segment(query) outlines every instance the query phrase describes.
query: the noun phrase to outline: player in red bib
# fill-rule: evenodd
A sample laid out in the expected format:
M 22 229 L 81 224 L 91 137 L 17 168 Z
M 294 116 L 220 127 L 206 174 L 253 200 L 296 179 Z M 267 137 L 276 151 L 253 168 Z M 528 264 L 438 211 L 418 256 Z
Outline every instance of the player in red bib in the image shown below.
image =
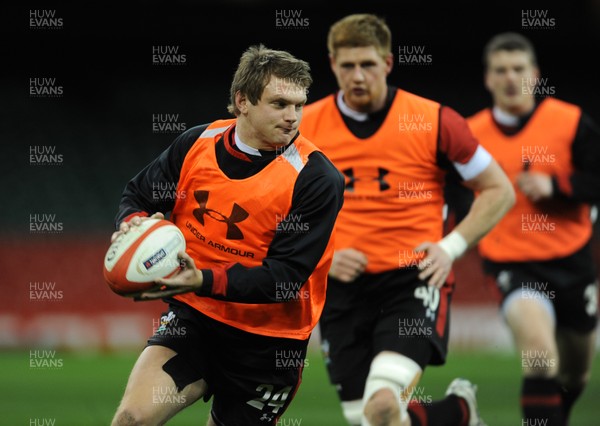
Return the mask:
M 451 264 L 492 228 L 512 204 L 514 195 L 510 183 L 496 162 L 471 134 L 464 119 L 453 109 L 387 84 L 387 77 L 392 69 L 391 32 L 383 20 L 369 13 L 346 16 L 330 28 L 328 40 L 331 67 L 338 81 L 339 91 L 307 106 L 300 131 L 321 149 L 346 177 L 344 204 L 336 223 L 335 255 L 329 274 L 326 305 L 320 324 L 323 351 L 331 381 L 336 385 L 345 417 L 351 425 L 480 425 L 475 396 L 475 386 L 466 380 L 457 379 L 448 387 L 446 399 L 427 404 L 411 403 L 413 393 L 426 366 L 445 364 L 448 340 L 450 301 L 454 284 Z M 444 236 L 444 183 L 449 174 L 458 176 L 465 185 L 479 194 L 467 216 L 448 235 Z
M 113 425 L 163 424 L 181 410 L 202 398 L 206 401 L 213 398 L 208 426 L 227 426 L 276 425 L 291 402 L 300 384 L 309 338 L 322 313 L 326 291 L 326 276 L 332 261 L 333 247 L 332 230 L 343 201 L 343 178 L 323 153 L 298 132 L 307 90 L 312 81 L 308 64 L 285 52 L 254 45 L 243 54 L 231 86 L 230 113 L 236 117 L 191 128 L 178 137 L 171 146 L 132 179 L 125 188 L 117 216 L 118 230 L 112 239 L 149 217 L 164 217 L 165 213 L 184 233 L 187 253 L 180 253 L 183 267 L 175 276 L 159 281 L 167 288 L 138 294 L 138 300 L 164 299 L 169 305 L 155 333 L 149 340 L 132 371 L 122 400 L 113 420 Z M 155 191 L 155 187 L 175 189 L 169 193 Z

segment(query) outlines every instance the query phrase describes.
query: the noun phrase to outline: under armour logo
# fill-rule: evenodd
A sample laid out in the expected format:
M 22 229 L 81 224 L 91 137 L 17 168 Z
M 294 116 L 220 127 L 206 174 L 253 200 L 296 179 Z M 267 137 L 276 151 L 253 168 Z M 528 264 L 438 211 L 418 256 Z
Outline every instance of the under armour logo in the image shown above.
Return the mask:
M 273 416 L 271 415 L 267 415 L 266 413 L 262 413 L 262 415 L 259 420 L 262 421 L 266 421 L 271 422 L 273 420 Z
M 346 190 L 350 191 L 354 191 L 355 183 L 361 181 L 375 181 L 379 183 L 379 190 L 382 191 L 389 189 L 390 185 L 386 182 L 384 178 L 389 172 L 389 170 L 382 168 L 377 168 L 378 175 L 370 175 L 354 176 L 354 168 L 349 168 L 341 171 L 342 173 L 349 178 L 349 180 L 346 185 Z
M 245 220 L 250 214 L 237 204 L 233 202 L 233 206 L 229 217 L 215 210 L 206 207 L 210 191 L 198 190 L 194 192 L 194 196 L 200 207 L 194 210 L 193 214 L 198 221 L 204 226 L 204 216 L 207 215 L 214 220 L 228 224 L 227 227 L 226 239 L 235 240 L 239 240 L 245 238 L 242 232 L 236 224 Z

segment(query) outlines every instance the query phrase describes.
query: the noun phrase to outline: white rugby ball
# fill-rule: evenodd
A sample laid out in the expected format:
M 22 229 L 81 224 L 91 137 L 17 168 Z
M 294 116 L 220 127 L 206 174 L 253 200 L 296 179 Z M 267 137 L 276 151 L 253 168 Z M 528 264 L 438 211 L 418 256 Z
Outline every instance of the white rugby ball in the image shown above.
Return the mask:
M 179 261 L 177 255 L 178 251 L 185 251 L 186 246 L 185 239 L 180 229 L 170 221 L 163 219 L 149 219 L 144 221 L 138 226 L 131 226 L 127 232 L 119 236 L 109 247 L 104 258 L 103 275 L 109 286 L 116 293 L 123 296 L 133 296 L 142 291 L 155 287 L 154 280 L 171 276 L 179 269 Z

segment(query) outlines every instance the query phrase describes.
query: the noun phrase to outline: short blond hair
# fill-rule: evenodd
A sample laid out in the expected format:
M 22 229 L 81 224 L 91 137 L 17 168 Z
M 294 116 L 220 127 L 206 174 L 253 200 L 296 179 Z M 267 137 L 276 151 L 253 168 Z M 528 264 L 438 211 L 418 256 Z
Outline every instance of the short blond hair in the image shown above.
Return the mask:
M 363 47 L 374 46 L 379 55 L 383 58 L 387 57 L 391 52 L 391 32 L 384 19 L 373 14 L 351 14 L 339 20 L 332 25 L 329 30 L 327 43 L 329 54 L 335 57 L 338 49 L 346 47 Z

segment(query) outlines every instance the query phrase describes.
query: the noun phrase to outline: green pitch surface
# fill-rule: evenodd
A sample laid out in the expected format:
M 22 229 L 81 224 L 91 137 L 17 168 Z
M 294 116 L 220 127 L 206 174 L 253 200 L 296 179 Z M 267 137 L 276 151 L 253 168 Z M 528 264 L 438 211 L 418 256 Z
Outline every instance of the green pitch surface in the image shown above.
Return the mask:
M 0 382 L 0 425 L 105 426 L 109 424 L 123 391 L 129 372 L 137 357 L 137 353 L 77 353 L 55 351 L 32 355 L 28 352 L 0 352 L 0 364 L 2 371 Z M 516 355 L 484 352 L 460 352 L 454 351 L 444 367 L 432 367 L 427 370 L 421 382 L 414 390 L 414 397 L 425 403 L 442 397 L 449 382 L 459 376 L 468 378 L 479 385 L 478 399 L 483 418 L 491 426 L 522 426 L 518 408 L 520 361 Z M 307 360 L 301 386 L 289 409 L 279 422 L 279 426 L 345 426 L 334 388 L 329 384 L 320 354 L 312 352 Z M 570 426 L 588 426 L 600 424 L 600 356 L 596 356 L 591 383 L 575 407 Z M 184 410 L 167 424 L 185 426 L 205 426 L 209 406 L 200 401 Z

